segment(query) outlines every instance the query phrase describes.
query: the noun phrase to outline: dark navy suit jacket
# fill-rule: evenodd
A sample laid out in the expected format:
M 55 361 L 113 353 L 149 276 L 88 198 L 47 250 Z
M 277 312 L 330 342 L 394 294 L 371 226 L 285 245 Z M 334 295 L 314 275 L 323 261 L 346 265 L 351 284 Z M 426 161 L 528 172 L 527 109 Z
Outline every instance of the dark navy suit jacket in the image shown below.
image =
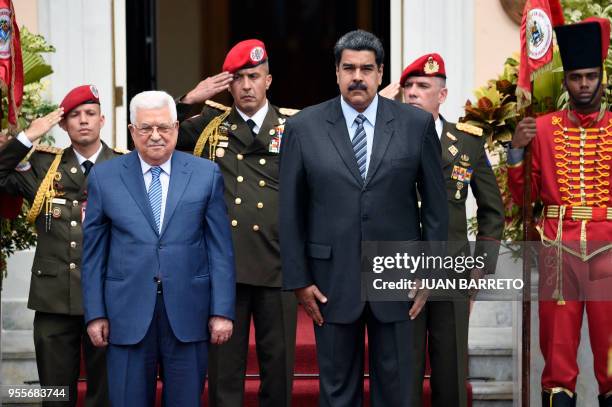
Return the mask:
M 108 318 L 110 325 L 109 343 L 120 345 L 136 344 L 144 338 L 152 319 L 157 296 L 155 277 L 161 278 L 163 285 L 163 297 L 169 321 L 175 336 L 183 342 L 199 341 L 208 339 L 208 320 L 211 314 L 234 319 L 235 287 L 235 274 L 232 242 L 226 207 L 223 196 L 223 180 L 217 165 L 209 161 L 176 151 L 172 155 L 170 179 L 162 228 L 158 234 L 146 190 L 138 154 L 135 152 L 94 166 L 88 178 L 88 200 L 84 226 L 82 274 L 85 319 L 87 323 L 98 318 Z

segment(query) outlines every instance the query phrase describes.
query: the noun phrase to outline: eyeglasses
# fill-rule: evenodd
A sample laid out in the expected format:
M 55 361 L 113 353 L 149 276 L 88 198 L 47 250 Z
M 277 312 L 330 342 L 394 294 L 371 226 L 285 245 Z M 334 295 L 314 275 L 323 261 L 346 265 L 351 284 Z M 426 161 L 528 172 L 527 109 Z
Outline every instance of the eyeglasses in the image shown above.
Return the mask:
M 156 129 L 159 135 L 165 136 L 169 135 L 176 127 L 177 122 L 171 124 L 153 125 L 154 126 L 146 125 L 139 127 L 137 125 L 131 124 L 132 127 L 137 130 L 138 133 L 143 136 L 151 136 Z

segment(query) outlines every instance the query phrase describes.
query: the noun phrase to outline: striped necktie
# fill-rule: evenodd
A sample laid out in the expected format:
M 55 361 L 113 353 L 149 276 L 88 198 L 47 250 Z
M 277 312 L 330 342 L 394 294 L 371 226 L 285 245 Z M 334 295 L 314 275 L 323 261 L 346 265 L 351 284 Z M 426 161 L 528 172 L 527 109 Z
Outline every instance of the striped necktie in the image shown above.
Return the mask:
M 355 123 L 357 123 L 357 128 L 354 136 L 352 140 L 352 145 L 353 149 L 357 162 L 359 170 L 361 176 L 365 181 L 366 173 L 367 151 L 367 141 L 365 129 L 363 124 L 366 119 L 364 115 L 360 114 L 355 118 Z
M 160 231 L 160 218 L 161 214 L 162 192 L 162 188 L 161 184 L 160 179 L 161 168 L 157 166 L 149 168 L 152 176 L 151 183 L 148 192 L 148 196 L 153 214 L 156 224 L 158 232 Z

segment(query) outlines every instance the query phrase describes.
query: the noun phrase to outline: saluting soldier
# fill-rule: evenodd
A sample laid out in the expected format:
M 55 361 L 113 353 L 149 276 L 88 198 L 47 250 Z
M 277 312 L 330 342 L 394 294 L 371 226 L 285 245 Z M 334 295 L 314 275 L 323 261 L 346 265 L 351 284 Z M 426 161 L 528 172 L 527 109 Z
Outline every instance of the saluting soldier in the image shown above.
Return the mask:
M 612 291 L 612 216 L 610 187 L 612 160 L 612 113 L 602 98 L 605 94 L 605 69 L 603 65 L 608 55 L 610 40 L 610 23 L 608 19 L 591 17 L 580 23 L 555 27 L 556 36 L 564 71 L 563 83 L 569 95 L 568 108 L 538 117 L 523 119 L 517 127 L 508 156 L 509 187 L 514 201 L 521 204 L 524 190 L 523 147 L 532 143 L 532 164 L 531 183 L 533 199 L 541 199 L 544 209 L 538 228 L 543 245 L 539 262 L 539 334 L 540 348 L 545 362 L 541 379 L 543 407 L 572 407 L 577 405 L 576 383 L 579 372 L 577 358 L 584 312 L 588 315 L 589 335 L 593 356 L 593 371 L 598 384 L 600 407 L 612 407 L 612 379 L 607 366 L 609 352 L 612 347 L 612 303 L 609 296 Z M 581 405 L 596 406 L 595 399 Z
M 230 108 L 207 101 L 202 114 L 182 122 L 177 147 L 219 163 L 225 182 L 225 196 L 232 228 L 236 265 L 236 319 L 234 325 L 234 333 L 228 343 L 219 346 L 211 345 L 209 359 L 209 402 L 212 407 L 229 406 L 242 407 L 250 325 L 253 318 L 261 382 L 259 393 L 259 406 L 289 406 L 291 401 L 296 322 L 297 303 L 293 293 L 281 291 L 281 265 L 277 220 L 278 214 L 279 156 L 286 117 L 293 111 L 275 107 L 268 102 L 266 94 L 272 81 L 264 42 L 254 39 L 237 43 L 227 54 L 223 67 L 224 74 L 216 75 L 218 90 L 223 90 L 226 82 L 235 103 Z M 199 92 L 197 88 L 185 96 Z M 228 74 L 232 80 L 224 81 Z
M 466 212 L 465 204 L 470 186 L 477 204 L 477 231 L 474 257 L 486 255 L 485 268 L 471 271 L 471 278 L 479 278 L 486 273 L 494 272 L 498 251 L 498 244 L 502 236 L 504 225 L 503 203 L 498 185 L 485 151 L 482 129 L 467 124 L 447 122 L 438 112 L 447 97 L 445 62 L 439 54 L 431 53 L 419 57 L 403 71 L 399 84 L 392 84 L 381 92 L 382 96 L 393 97 L 402 89 L 405 102 L 430 112 L 434 116 L 436 130 L 442 146 L 442 165 L 448 194 L 449 222 L 448 235 L 449 249 L 454 255 L 463 251 L 469 254 Z M 432 406 L 467 406 L 466 381 L 467 377 L 468 323 L 468 302 L 459 300 L 445 301 L 431 299 L 417 320 L 418 336 L 416 341 L 419 354 L 425 355 L 425 339 L 427 339 L 431 369 Z M 424 370 L 424 357 L 419 360 L 416 390 L 420 392 Z M 473 300 L 471 296 L 469 306 Z
M 69 386 L 70 402 L 57 405 L 77 405 L 77 383 L 80 367 L 81 345 L 84 351 L 88 382 L 85 406 L 109 406 L 104 350 L 93 346 L 85 330 L 83 315 L 80 268 L 81 264 L 82 223 L 87 203 L 86 178 L 93 164 L 116 157 L 121 153 L 106 146 L 100 139 L 100 131 L 105 121 L 96 87 L 91 84 L 72 89 L 62 101 L 59 109 L 32 122 L 30 127 L 6 143 L 0 151 L 0 190 L 26 199 L 32 205 L 26 219 L 34 224 L 38 237 L 31 278 L 28 308 L 35 310 L 34 325 L 34 340 L 38 373 L 41 386 Z M 33 149 L 33 143 L 58 123 L 68 134 L 72 144 L 63 149 L 38 144 Z M 54 405 L 58 403 L 43 402 L 43 405 Z

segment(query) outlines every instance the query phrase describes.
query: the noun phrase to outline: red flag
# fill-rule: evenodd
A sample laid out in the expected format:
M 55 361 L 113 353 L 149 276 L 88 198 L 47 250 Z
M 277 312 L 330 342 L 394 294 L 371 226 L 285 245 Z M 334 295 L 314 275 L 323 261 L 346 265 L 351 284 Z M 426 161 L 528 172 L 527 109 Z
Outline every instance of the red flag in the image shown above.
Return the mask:
M 24 80 L 22 58 L 19 31 L 16 21 L 12 0 L 0 0 L 0 86 L 2 91 L 2 95 L 7 95 L 8 99 L 8 117 L 9 126 L 14 130 L 17 126 L 17 118 L 22 101 L 23 93 L 23 84 Z
M 553 54 L 553 27 L 564 24 L 562 8 L 558 0 L 527 0 L 523 11 L 520 36 L 521 44 L 521 54 L 519 71 L 516 94 L 519 108 L 523 108 L 531 103 L 531 81 L 537 73 L 551 63 Z

